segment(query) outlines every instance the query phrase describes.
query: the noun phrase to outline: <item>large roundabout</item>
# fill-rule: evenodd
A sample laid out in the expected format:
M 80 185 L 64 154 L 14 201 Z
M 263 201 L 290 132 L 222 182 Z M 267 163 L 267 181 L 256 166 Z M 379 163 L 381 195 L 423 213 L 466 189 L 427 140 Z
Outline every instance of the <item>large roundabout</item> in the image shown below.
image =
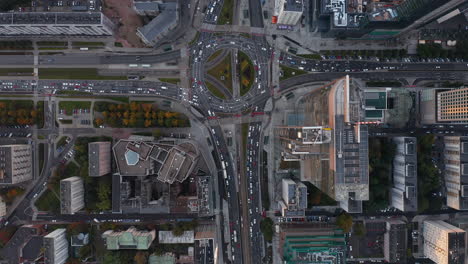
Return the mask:
M 259 104 L 263 104 L 270 96 L 270 88 L 268 87 L 269 65 L 269 59 L 271 56 L 271 50 L 263 37 L 251 36 L 248 37 L 236 34 L 223 35 L 224 34 L 201 33 L 198 41 L 192 45 L 190 52 L 191 68 L 191 86 L 190 97 L 196 107 L 205 110 L 210 109 L 218 112 L 231 113 L 238 113 L 250 108 Z M 215 71 L 209 71 L 214 67 L 219 66 Z M 215 60 L 218 64 L 211 62 Z M 231 87 L 228 82 L 232 82 Z

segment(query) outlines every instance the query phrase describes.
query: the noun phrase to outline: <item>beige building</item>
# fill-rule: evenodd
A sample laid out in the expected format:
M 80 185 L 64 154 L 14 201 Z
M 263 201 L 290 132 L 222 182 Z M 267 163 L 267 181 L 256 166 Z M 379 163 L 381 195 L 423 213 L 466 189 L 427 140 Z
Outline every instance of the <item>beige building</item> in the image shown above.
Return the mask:
M 429 89 L 421 91 L 421 123 L 425 124 L 442 123 L 468 123 L 468 87 L 455 89 Z
M 44 264 L 65 264 L 69 256 L 68 247 L 68 242 L 66 236 L 66 229 L 61 228 L 55 230 L 44 237 L 43 241 L 45 250 L 44 259 Z
M 32 152 L 31 145 L 27 144 L 18 144 L 14 145 L 4 145 L 0 146 L 0 184 L 15 184 L 30 180 L 32 179 Z
M 459 210 L 468 210 L 468 137 L 450 136 L 446 136 L 444 139 L 444 157 L 445 169 L 444 173 L 447 192 L 447 206 Z
M 89 176 L 102 176 L 107 174 L 111 172 L 111 142 L 107 141 L 108 142 L 92 142 L 88 144 L 88 156 L 89 172 Z
M 424 256 L 439 264 L 465 264 L 465 254 L 466 234 L 464 230 L 449 224 L 441 220 L 437 220 L 433 221 L 429 220 L 424 222 L 424 231 L 423 235 L 424 243 Z
M 304 7 L 303 6 L 303 1 L 301 0 L 278 0 L 274 3 L 278 6 L 275 9 L 277 13 L 278 20 L 277 21 L 278 24 L 289 25 L 296 25 L 300 20 L 302 16 Z
M 6 215 L 7 211 L 7 209 L 6 204 L 2 198 L 0 198 L 0 217 L 4 217 Z
M 84 191 L 83 180 L 79 177 L 75 176 L 73 177 L 67 178 L 60 181 L 60 192 L 61 210 L 61 214 L 73 214 L 78 211 L 84 208 Z

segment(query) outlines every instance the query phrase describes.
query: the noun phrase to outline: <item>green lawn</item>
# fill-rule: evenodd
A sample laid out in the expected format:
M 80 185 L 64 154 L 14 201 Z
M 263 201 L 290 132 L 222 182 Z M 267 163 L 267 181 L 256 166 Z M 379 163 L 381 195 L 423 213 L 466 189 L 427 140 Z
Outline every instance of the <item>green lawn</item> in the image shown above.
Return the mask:
M 180 82 L 180 79 L 178 78 L 159 78 L 160 81 L 163 82 L 169 83 L 176 84 Z
M 39 41 L 35 43 L 39 46 L 67 46 L 68 44 L 68 42 L 52 41 Z
M 297 56 L 298 56 L 309 59 L 321 60 L 322 59 L 320 55 L 318 54 L 297 54 Z
M 59 213 L 60 211 L 60 201 L 58 196 L 54 192 L 49 189 L 47 189 L 38 199 L 35 204 L 39 211 L 50 211 L 55 213 Z
M 246 158 L 247 146 L 247 139 L 248 133 L 249 123 L 244 123 L 243 122 L 241 130 L 242 129 L 241 133 L 242 137 L 243 154 L 244 158 Z
M 281 77 L 280 76 L 280 81 L 296 76 L 308 73 L 306 71 L 292 68 L 282 65 L 280 65 L 281 70 L 283 73 Z
M 91 102 L 87 101 L 60 101 L 59 104 L 59 109 L 63 109 L 66 111 L 66 115 L 67 115 L 71 116 L 73 113 L 73 109 L 90 109 L 91 107 Z
M 233 89 L 232 84 L 232 77 L 231 60 L 231 56 L 228 54 L 221 62 L 209 70 L 208 73 L 217 79 L 225 85 L 231 93 Z M 222 80 L 222 77 L 224 77 L 224 80 Z
M 61 148 L 60 147 L 65 145 L 66 144 L 66 140 L 69 138 L 66 136 L 62 136 L 59 140 L 56 145 L 57 145 L 57 148 Z
M 239 62 L 238 67 L 239 67 L 238 72 L 239 70 L 240 94 L 241 96 L 245 95 L 251 88 L 254 82 L 255 74 L 254 67 L 251 60 L 250 59 L 246 54 L 240 51 L 238 53 L 238 58 Z
M 197 31 L 196 35 L 194 37 L 188 44 L 188 45 L 192 45 L 196 43 L 198 40 L 200 33 Z
M 72 46 L 85 46 L 83 47 L 90 46 L 105 46 L 105 43 L 103 42 L 72 42 Z
M 123 44 L 120 42 L 114 42 L 114 46 L 117 47 L 123 47 Z
M 208 89 L 213 95 L 222 99 L 226 99 L 226 96 L 215 86 L 211 83 L 207 81 L 205 81 L 206 85 Z
M 0 68 L 0 75 L 4 76 L 13 75 L 17 75 L 32 74 L 33 72 L 33 68 Z
M 208 62 L 213 60 L 219 56 L 222 52 L 222 50 L 218 50 L 214 52 L 207 60 Z
M 219 17 L 217 23 L 219 25 L 224 25 L 226 24 L 231 26 L 233 17 L 234 4 L 233 0 L 224 0 L 224 3 Z
M 98 74 L 98 69 L 94 68 L 39 68 L 39 79 L 60 79 L 83 80 L 127 80 L 127 76 L 103 76 Z
M 43 172 L 42 171 L 42 170 L 44 163 L 44 156 L 45 144 L 43 143 L 39 143 L 39 173 Z
M 38 50 L 63 50 L 68 49 L 68 47 L 39 47 Z

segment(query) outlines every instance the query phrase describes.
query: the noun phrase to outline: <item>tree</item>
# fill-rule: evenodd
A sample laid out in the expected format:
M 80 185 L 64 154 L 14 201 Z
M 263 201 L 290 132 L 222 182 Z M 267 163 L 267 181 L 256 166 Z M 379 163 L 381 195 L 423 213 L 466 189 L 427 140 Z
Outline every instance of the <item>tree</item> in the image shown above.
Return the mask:
M 272 219 L 268 217 L 265 217 L 260 223 L 260 229 L 264 236 L 267 241 L 270 242 L 272 241 L 273 233 L 273 224 L 274 224 Z
M 181 225 L 176 225 L 172 231 L 172 234 L 177 237 L 180 236 L 182 236 L 184 232 L 184 230 Z
M 350 231 L 353 224 L 353 221 L 352 216 L 345 212 L 344 212 L 338 216 L 336 222 L 339 227 L 343 229 L 345 233 L 349 232 Z
M 100 118 L 96 118 L 95 121 L 96 125 L 99 126 L 100 126 L 104 124 L 104 120 Z
M 134 260 L 136 264 L 143 264 L 147 263 L 148 253 L 144 251 L 137 251 L 137 252 L 134 257 Z
M 111 205 L 110 201 L 109 196 L 111 192 L 110 187 L 106 184 L 99 184 L 98 191 L 98 197 L 100 201 L 96 204 L 96 207 L 100 210 L 106 210 L 110 209 Z
M 159 139 L 161 137 L 162 133 L 160 129 L 155 129 L 155 131 L 154 129 L 152 133 L 153 137 L 155 137 L 157 139 Z
M 358 222 L 356 223 L 355 223 L 353 228 L 354 234 L 358 235 L 356 236 L 362 237 L 366 235 L 366 229 L 363 223 L 362 222 Z

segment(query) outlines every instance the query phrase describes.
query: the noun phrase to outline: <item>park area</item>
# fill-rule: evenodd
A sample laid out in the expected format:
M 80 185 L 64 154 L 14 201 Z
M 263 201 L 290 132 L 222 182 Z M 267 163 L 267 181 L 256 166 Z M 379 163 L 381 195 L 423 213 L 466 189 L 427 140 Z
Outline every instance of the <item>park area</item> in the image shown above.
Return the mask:
M 34 105 L 34 101 L 30 100 L 0 100 L 0 125 L 32 125 L 37 124 L 39 128 L 42 127 L 43 121 L 43 102 L 38 102 L 36 106 Z
M 280 65 L 281 72 L 280 77 L 280 81 L 288 79 L 293 77 L 296 76 L 302 75 L 307 73 L 306 71 L 292 68 L 282 65 Z
M 246 94 L 251 88 L 254 82 L 254 78 L 255 74 L 254 67 L 251 60 L 250 59 L 244 52 L 239 51 L 238 54 L 238 58 L 239 62 L 238 67 L 239 67 L 240 85 L 240 95 L 242 96 Z
M 91 102 L 87 101 L 60 101 L 59 104 L 59 108 L 60 110 L 64 110 L 66 115 L 70 116 L 73 114 L 74 110 L 79 110 L 79 109 L 83 110 L 88 109 L 88 111 L 91 107 Z
M 132 101 L 131 103 L 121 103 L 121 104 L 98 101 L 94 105 L 94 111 L 98 113 L 94 121 L 96 126 L 99 126 L 105 124 L 112 127 L 187 127 L 191 125 L 187 117 L 181 113 L 168 111 L 158 109 L 157 105 L 152 103 Z
M 219 17 L 217 23 L 219 25 L 231 25 L 233 22 L 234 2 L 233 0 L 224 0 L 223 2 L 223 6 Z

